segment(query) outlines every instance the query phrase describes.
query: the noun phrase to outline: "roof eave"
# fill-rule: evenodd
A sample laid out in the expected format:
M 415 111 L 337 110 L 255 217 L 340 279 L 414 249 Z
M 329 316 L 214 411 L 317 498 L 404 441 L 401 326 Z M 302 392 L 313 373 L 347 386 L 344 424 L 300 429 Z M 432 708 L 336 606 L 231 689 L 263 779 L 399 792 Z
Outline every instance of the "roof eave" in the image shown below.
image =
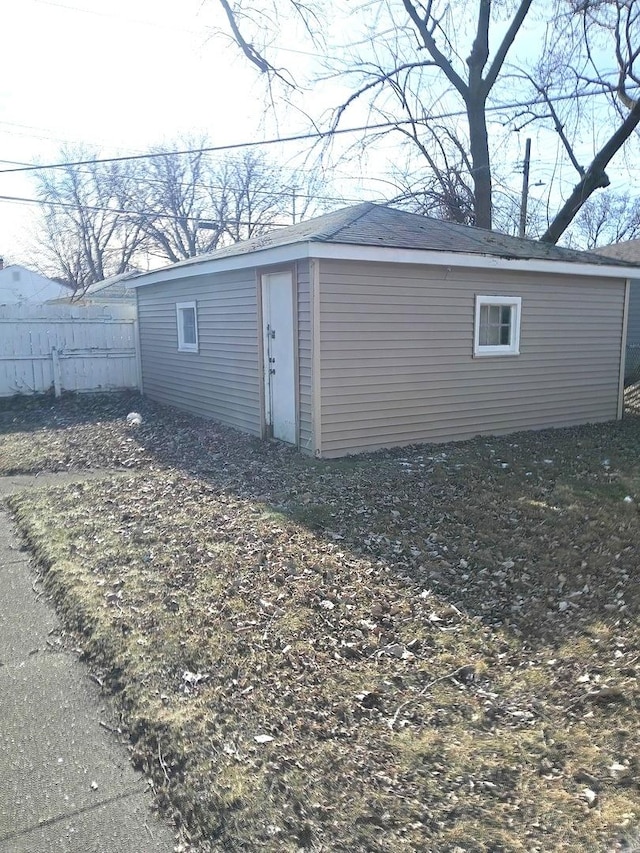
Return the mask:
M 267 248 L 250 252 L 228 255 L 218 258 L 194 259 L 192 263 L 185 264 L 179 263 L 154 271 L 137 276 L 125 282 L 125 287 L 134 288 L 192 277 L 253 267 L 289 263 L 293 261 L 312 256 L 309 250 L 310 243 L 304 242 Z
M 552 259 L 514 258 L 478 253 L 465 253 L 449 251 L 395 248 L 371 246 L 358 246 L 342 244 L 314 244 L 314 257 L 344 260 L 374 260 L 379 262 L 430 265 L 448 267 L 471 268 L 482 266 L 486 268 L 514 271 L 550 273 L 562 275 L 610 277 L 627 279 L 633 277 L 633 268 L 614 264 L 601 265 L 585 262 L 565 261 Z
M 480 266 L 488 269 L 608 278 L 633 278 L 633 268 L 614 264 L 601 265 L 581 262 L 528 258 L 510 258 L 487 254 L 363 245 L 310 241 L 304 241 L 238 254 L 232 254 L 218 258 L 194 259 L 193 263 L 174 265 L 134 277 L 126 281 L 126 287 L 135 288 L 193 277 L 248 268 L 280 265 L 307 258 L 335 260 L 425 265 L 446 267 L 473 268 Z

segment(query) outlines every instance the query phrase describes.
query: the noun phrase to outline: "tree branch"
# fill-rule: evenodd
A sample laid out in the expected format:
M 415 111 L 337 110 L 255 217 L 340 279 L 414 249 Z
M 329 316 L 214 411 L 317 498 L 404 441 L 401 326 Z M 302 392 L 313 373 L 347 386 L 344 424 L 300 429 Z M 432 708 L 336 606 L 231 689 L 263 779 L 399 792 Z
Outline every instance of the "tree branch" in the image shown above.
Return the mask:
M 485 88 L 482 73 L 489 56 L 489 32 L 491 0 L 480 0 L 475 38 L 467 62 L 469 69 L 469 86 L 471 95 L 485 99 L 489 90 Z
M 514 17 L 498 49 L 485 78 L 485 86 L 489 92 L 495 83 L 505 61 L 507 55 L 528 13 L 533 0 L 522 0 Z
M 428 26 L 429 10 L 425 14 L 425 19 L 421 18 L 411 0 L 403 0 L 403 4 L 406 10 L 419 32 L 425 47 L 432 57 L 435 63 L 443 72 L 449 81 L 460 94 L 466 99 L 469 93 L 469 86 L 455 70 L 445 55 L 441 52 L 436 43 L 432 33 Z
M 245 55 L 262 73 L 266 73 L 275 72 L 276 70 L 252 45 L 246 41 L 237 23 L 235 15 L 228 1 L 226 0 L 219 0 L 220 3 L 227 17 L 234 39 Z
M 273 65 L 250 43 L 245 39 L 238 25 L 235 14 L 228 0 L 219 0 L 227 18 L 232 32 L 233 37 L 236 42 L 249 61 L 257 67 L 263 74 L 271 74 L 279 79 L 287 85 L 293 88 L 294 84 L 289 80 Z
M 337 108 L 335 117 L 332 123 L 332 130 L 337 127 L 342 116 L 349 106 L 364 94 L 373 89 L 386 83 L 390 82 L 402 72 L 408 70 L 413 70 L 417 68 L 433 66 L 435 63 L 427 60 L 422 62 L 406 63 L 399 66 L 388 72 L 377 69 L 376 74 L 379 70 L 379 75 L 373 80 L 361 87 L 355 92 L 342 104 Z
M 574 218 L 584 203 L 596 189 L 607 187 L 610 182 L 604 170 L 608 164 L 640 123 L 640 101 L 638 101 L 622 124 L 595 156 L 583 177 L 564 204 L 545 233 L 541 236 L 541 241 L 555 244 Z
M 542 97 L 546 104 L 553 122 L 554 128 L 558 134 L 572 164 L 580 176 L 584 178 L 585 172 L 584 167 L 578 162 L 572 147 L 564 131 L 564 128 L 553 103 L 546 88 L 539 85 L 531 78 L 529 78 L 536 90 Z

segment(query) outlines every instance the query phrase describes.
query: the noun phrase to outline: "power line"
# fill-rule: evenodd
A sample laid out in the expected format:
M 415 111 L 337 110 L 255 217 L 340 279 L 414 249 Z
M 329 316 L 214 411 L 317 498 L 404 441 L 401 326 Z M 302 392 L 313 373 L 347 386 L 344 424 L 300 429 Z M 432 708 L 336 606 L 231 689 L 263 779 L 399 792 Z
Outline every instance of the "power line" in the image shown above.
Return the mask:
M 79 211 L 105 212 L 133 218 L 141 217 L 165 220 L 202 223 L 203 230 L 208 230 L 205 225 L 211 225 L 216 219 L 212 216 L 194 216 L 146 211 L 128 210 L 122 208 L 65 202 L 6 195 L 0 195 L 0 202 L 26 204 L 50 207 L 57 207 Z M 248 226 L 255 225 L 256 222 L 242 221 L 231 218 L 231 222 L 235 225 Z M 271 227 L 287 227 L 288 223 L 269 222 Z
M 281 198 L 359 203 L 362 199 L 353 197 L 321 195 L 320 193 L 306 192 L 302 191 L 304 183 L 304 174 L 308 172 L 314 174 L 318 171 L 293 168 L 291 172 L 289 181 L 281 181 L 282 189 L 267 189 L 251 188 L 247 190 L 250 196 L 262 195 L 271 198 Z M 138 182 L 146 187 L 151 185 L 172 188 L 177 187 L 190 189 L 197 186 L 199 190 L 204 191 L 208 190 L 221 192 L 230 191 L 239 192 L 238 188 L 228 184 L 211 183 L 199 176 L 191 180 L 176 180 L 170 177 L 150 177 L 146 174 Z M 0 159 L 0 163 L 6 163 L 17 165 L 31 166 L 32 164 L 9 160 Z M 92 171 L 84 169 L 78 169 L 77 174 L 91 177 Z M 360 180 L 381 180 L 376 178 L 357 179 Z M 346 180 L 349 176 L 342 176 L 340 180 Z
M 180 150 L 148 152 L 141 154 L 63 162 L 41 165 L 37 165 L 8 169 L 0 169 L 0 174 L 19 173 L 50 170 L 88 165 L 155 159 L 170 156 L 182 156 L 201 153 L 216 153 L 226 151 L 246 149 L 270 145 L 304 141 L 328 139 L 338 135 L 384 130 L 409 124 L 415 126 L 415 120 L 390 121 L 347 128 L 337 128 L 325 131 L 316 131 L 294 134 L 289 136 L 239 142 L 222 145 Z M 545 107 L 547 102 L 543 100 L 524 101 L 485 107 L 487 112 L 498 112 L 510 109 L 532 108 L 538 106 Z M 586 92 L 554 96 L 553 102 L 572 100 L 583 97 L 593 97 L 607 92 L 591 93 Z M 431 122 L 467 115 L 464 110 L 456 110 L 428 117 Z
M 356 197 L 329 195 L 310 192 L 304 192 L 294 186 L 290 189 L 266 189 L 250 188 L 248 192 L 250 196 L 266 196 L 273 199 L 282 198 L 311 201 L 343 202 L 361 203 L 362 197 Z M 139 182 L 145 186 L 152 185 L 172 188 L 177 187 L 190 189 L 196 186 L 203 191 L 225 192 L 230 190 L 238 192 L 237 188 L 232 188 L 228 185 L 211 183 L 196 179 L 192 181 L 174 181 L 170 178 L 152 178 L 146 176 Z M 380 180 L 376 178 L 357 178 L 363 181 Z M 91 175 L 89 171 L 78 170 L 78 174 Z M 15 162 L 0 160 L 0 162 Z M 389 181 L 390 185 L 395 186 Z M 344 176 L 341 180 L 345 180 Z

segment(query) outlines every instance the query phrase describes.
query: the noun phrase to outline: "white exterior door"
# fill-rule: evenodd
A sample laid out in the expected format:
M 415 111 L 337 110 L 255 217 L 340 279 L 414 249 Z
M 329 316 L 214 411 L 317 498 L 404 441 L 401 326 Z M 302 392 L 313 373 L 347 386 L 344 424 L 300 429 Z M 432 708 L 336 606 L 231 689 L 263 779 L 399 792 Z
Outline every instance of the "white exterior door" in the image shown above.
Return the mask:
M 294 352 L 293 283 L 291 272 L 263 275 L 262 283 L 265 401 L 265 417 L 273 437 L 295 445 L 297 436 L 296 421 L 295 365 Z

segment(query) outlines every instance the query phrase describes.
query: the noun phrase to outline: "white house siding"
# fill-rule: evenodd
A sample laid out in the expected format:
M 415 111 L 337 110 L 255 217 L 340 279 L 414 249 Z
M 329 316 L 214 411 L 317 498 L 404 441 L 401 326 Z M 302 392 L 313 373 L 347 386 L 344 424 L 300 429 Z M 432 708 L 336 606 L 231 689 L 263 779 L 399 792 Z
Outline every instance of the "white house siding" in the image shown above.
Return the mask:
M 253 269 L 242 270 L 191 278 L 137 288 L 143 391 L 151 398 L 218 421 L 256 435 L 261 433 L 259 353 L 258 346 L 256 277 Z M 178 352 L 176 302 L 197 301 L 199 349 L 198 353 Z
M 312 410 L 312 364 L 311 341 L 311 310 L 309 262 L 305 260 L 298 263 L 297 268 L 298 294 L 297 300 L 298 314 L 299 414 L 299 445 L 301 450 L 306 453 L 313 453 Z
M 610 420 L 616 418 L 624 299 L 624 281 L 531 274 L 353 262 L 321 261 L 320 276 L 320 306 L 322 407 L 321 411 L 322 455 L 327 457 L 413 443 L 467 439 L 481 433 L 497 434 L 514 431 Z M 473 358 L 474 303 L 476 294 L 522 297 L 520 356 Z
M 12 264 L 0 270 L 0 305 L 13 305 L 17 304 L 30 305 L 39 305 L 51 300 L 70 296 L 72 291 L 67 287 L 20 265 Z

